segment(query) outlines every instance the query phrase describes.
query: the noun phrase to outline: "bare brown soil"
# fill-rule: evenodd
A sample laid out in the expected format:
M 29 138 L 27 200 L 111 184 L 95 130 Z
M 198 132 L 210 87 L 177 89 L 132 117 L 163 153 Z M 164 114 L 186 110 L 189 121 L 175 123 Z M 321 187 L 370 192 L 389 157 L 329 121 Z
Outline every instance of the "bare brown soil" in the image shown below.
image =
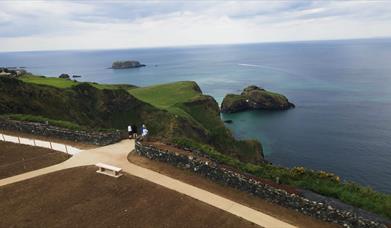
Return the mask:
M 258 227 L 247 221 L 216 208 L 176 192 L 127 174 L 117 179 L 96 173 L 96 167 L 86 166 L 56 172 L 14 184 L 4 186 L 0 188 L 0 227 L 127 227 Z
M 26 172 L 42 168 L 63 162 L 69 158 L 67 154 L 44 148 L 30 146 L 0 141 L 0 179 L 12 176 Z
M 0 133 L 2 133 L 13 136 L 17 137 L 19 137 L 17 136 L 26 138 L 42 140 L 47 141 L 64 144 L 76 147 L 76 148 L 85 149 L 90 149 L 99 147 L 95 145 L 78 142 L 68 140 L 58 139 L 60 138 L 49 137 L 38 135 L 20 132 L 14 131 L 1 130 Z
M 321 228 L 332 227 L 339 227 L 338 225 L 324 222 L 302 214 L 294 210 L 277 205 L 245 192 L 215 183 L 190 171 L 178 168 L 166 163 L 156 161 L 140 156 L 133 152 L 128 155 L 128 160 L 133 163 L 179 180 L 192 185 L 199 187 L 208 191 L 229 199 L 247 206 L 254 209 L 270 215 L 279 219 L 300 227 L 305 227 L 312 228 L 317 227 Z M 174 152 L 180 152 L 179 150 Z

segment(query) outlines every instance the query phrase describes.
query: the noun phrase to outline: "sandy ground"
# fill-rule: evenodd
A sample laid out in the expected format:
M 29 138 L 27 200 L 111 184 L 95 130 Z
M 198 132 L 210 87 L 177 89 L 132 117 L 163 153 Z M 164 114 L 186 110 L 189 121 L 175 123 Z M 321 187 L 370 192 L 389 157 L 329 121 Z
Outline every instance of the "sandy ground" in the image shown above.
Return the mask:
M 26 172 L 38 169 L 60 163 L 68 159 L 70 157 L 67 154 L 44 148 L 30 146 L 0 141 L 0 179 L 12 176 Z
M 311 228 L 316 227 L 340 227 L 337 225 L 320 221 L 309 216 L 306 216 L 291 209 L 285 208 L 268 202 L 260 198 L 244 192 L 235 189 L 220 185 L 207 179 L 193 173 L 187 170 L 180 169 L 169 164 L 151 160 L 144 157 L 140 156 L 135 153 L 130 153 L 127 159 L 131 162 L 138 165 L 160 173 L 206 190 L 213 193 L 255 209 L 279 219 L 290 222 L 292 224 L 301 227 L 307 227 Z
M 85 166 L 61 171 L 41 176 L 21 182 L 0 187 L 0 227 L 59 227 L 236 227 L 257 227 L 257 226 L 238 217 L 184 195 L 133 176 L 126 174 L 118 179 L 102 175 L 96 174 L 96 168 L 92 166 Z

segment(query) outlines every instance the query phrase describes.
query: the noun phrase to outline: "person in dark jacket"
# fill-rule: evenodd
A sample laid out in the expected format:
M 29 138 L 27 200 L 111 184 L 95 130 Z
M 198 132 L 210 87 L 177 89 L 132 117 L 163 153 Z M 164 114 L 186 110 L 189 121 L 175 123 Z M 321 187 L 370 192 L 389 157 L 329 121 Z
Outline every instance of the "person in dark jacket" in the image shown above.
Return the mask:
M 131 125 L 133 132 L 133 138 L 135 138 L 136 140 L 138 132 L 137 131 L 137 126 L 135 125 Z

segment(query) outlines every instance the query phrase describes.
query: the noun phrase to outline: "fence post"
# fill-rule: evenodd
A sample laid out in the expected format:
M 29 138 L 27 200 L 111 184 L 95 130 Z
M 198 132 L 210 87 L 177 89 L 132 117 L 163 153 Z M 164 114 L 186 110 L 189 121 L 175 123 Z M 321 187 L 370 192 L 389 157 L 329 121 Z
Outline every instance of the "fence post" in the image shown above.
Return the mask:
M 69 155 L 68 151 L 68 148 L 66 144 L 65 146 L 67 155 L 68 153 Z
M 50 142 L 49 141 L 50 145 L 50 148 L 53 149 L 52 147 L 52 143 Z
M 4 134 L 1 134 L 3 139 L 4 142 L 5 140 Z
M 33 138 L 34 146 L 36 146 L 35 138 L 34 140 Z
M 18 135 L 18 142 L 20 145 L 20 137 Z

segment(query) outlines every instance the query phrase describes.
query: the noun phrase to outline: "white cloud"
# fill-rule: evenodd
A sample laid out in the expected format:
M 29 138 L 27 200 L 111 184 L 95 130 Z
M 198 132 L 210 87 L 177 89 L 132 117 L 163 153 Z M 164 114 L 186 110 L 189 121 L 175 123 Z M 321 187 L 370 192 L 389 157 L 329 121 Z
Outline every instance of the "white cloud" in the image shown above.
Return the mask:
M 115 48 L 183 45 L 219 43 L 234 43 L 278 41 L 332 39 L 386 36 L 391 36 L 391 3 L 385 2 L 337 1 L 295 1 L 283 2 L 279 1 L 261 2 L 254 1 L 248 2 L 243 1 L 217 2 L 202 1 L 194 2 L 129 2 L 117 1 L 113 2 L 71 1 L 2 1 L 0 5 L 0 51 L 27 50 L 82 49 Z

